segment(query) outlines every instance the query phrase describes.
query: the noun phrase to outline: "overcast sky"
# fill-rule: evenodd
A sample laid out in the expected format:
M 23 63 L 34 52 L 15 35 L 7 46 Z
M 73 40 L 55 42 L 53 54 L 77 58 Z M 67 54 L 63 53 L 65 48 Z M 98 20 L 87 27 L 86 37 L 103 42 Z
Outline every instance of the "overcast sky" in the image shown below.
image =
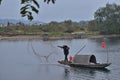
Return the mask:
M 49 5 L 43 2 L 45 0 L 38 0 L 40 4 L 40 9 L 39 9 L 40 11 L 38 15 L 35 14 L 34 16 L 34 20 L 38 20 L 44 22 L 56 21 L 60 21 L 69 20 L 69 19 L 73 21 L 77 21 L 78 22 L 82 20 L 87 21 L 85 20 L 90 20 L 94 19 L 94 13 L 98 8 L 103 7 L 107 4 L 105 3 L 113 3 L 120 4 L 120 0 L 56 0 L 56 3 L 55 4 L 51 4 L 51 2 Z M 2 4 L 0 6 L 0 19 L 25 19 L 27 18 L 22 18 L 20 14 L 20 6 L 21 8 L 20 1 L 22 0 L 3 0 Z

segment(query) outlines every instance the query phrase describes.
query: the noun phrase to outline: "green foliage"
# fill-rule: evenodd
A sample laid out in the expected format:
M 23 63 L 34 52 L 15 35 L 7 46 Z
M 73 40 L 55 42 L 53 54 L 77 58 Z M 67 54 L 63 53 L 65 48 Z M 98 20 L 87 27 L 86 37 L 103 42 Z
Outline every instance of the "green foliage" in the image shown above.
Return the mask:
M 31 20 L 30 21 L 34 19 L 33 14 L 34 11 L 37 15 L 39 12 L 39 10 L 40 6 L 37 0 L 21 0 L 21 4 L 23 5 L 20 10 L 20 13 L 22 17 L 27 17 L 29 19 L 27 20 Z M 56 0 L 44 0 L 44 2 L 47 2 L 48 5 L 51 1 L 54 5 L 55 1 Z M 0 5 L 2 1 L 3 0 L 0 0 Z
M 22 15 L 22 17 L 26 17 L 27 16 L 28 20 L 33 20 L 34 18 L 32 14 L 33 14 L 34 11 L 37 14 L 39 13 L 39 10 L 38 10 L 40 6 L 39 6 L 39 3 L 37 2 L 37 0 L 21 0 L 21 4 L 23 4 L 22 8 L 20 10 L 21 10 L 20 13 Z M 44 2 L 50 3 L 49 2 L 55 3 L 55 0 L 44 0 Z M 32 4 L 32 3 L 34 3 Z M 33 4 L 35 4 L 33 5 Z M 35 5 L 35 6 L 34 5 Z
M 0 0 L 0 5 L 2 1 L 3 0 Z
M 34 12 L 38 14 L 39 10 L 38 12 L 39 5 L 36 0 L 21 0 L 21 4 L 23 4 L 22 8 L 19 10 L 21 10 L 20 13 L 22 16 L 23 17 L 28 16 L 26 17 L 30 20 L 33 20 L 32 12 Z M 35 6 L 31 3 L 33 3 L 37 6 Z
M 39 35 L 47 34 L 52 35 L 62 35 L 67 33 L 68 34 L 72 33 L 70 32 L 75 32 L 84 31 L 85 30 L 84 27 L 79 26 L 81 25 L 75 26 L 77 25 L 73 24 L 72 20 L 71 22 L 68 27 L 67 25 L 66 27 L 66 21 L 58 23 L 58 22 L 53 21 L 47 24 L 39 25 L 25 25 L 24 23 L 20 22 L 16 24 L 12 25 L 14 24 L 11 25 L 10 23 L 7 27 L 0 27 L 0 34 L 5 35 L 9 35 L 7 34 L 12 35 L 36 35 L 34 34 Z
M 44 0 L 44 2 L 47 2 L 48 5 L 50 1 L 53 3 L 55 3 L 55 0 Z
M 114 34 L 112 33 L 119 34 L 120 32 L 120 5 L 114 4 L 106 4 L 106 6 L 98 9 L 95 13 L 95 17 L 96 25 L 98 29 L 100 32 L 100 33 L 105 34 Z
M 98 30 L 95 24 L 95 20 L 91 20 L 90 22 L 89 20 L 88 26 L 89 24 L 88 29 L 90 31 L 98 31 Z

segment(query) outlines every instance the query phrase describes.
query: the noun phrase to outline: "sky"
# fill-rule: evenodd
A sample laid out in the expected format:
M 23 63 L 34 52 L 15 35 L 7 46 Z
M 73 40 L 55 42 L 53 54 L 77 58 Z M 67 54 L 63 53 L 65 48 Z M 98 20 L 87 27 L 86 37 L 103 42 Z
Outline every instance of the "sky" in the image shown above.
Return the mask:
M 37 20 L 43 22 L 47 22 L 56 21 L 60 22 L 66 20 L 70 20 L 79 22 L 80 21 L 86 21 L 94 19 L 94 13 L 97 9 L 101 7 L 105 7 L 106 3 L 110 3 L 111 4 L 113 3 L 120 4 L 120 0 L 56 0 L 55 4 L 49 3 L 51 4 L 47 4 L 43 2 L 45 0 L 38 0 L 39 4 L 40 4 L 39 13 L 40 14 L 34 14 L 34 20 Z M 23 19 L 27 20 L 27 18 L 25 18 L 21 17 L 20 13 L 20 9 L 22 5 L 20 3 L 21 0 L 2 0 L 2 4 L 0 6 L 0 19 L 20 19 L 25 20 Z

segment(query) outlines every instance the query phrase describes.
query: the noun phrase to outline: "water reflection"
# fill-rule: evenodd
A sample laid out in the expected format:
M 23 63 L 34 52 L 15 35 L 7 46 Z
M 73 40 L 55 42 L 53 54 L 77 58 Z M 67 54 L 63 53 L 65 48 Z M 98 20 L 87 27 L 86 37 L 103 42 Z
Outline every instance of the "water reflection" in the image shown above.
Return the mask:
M 95 71 L 90 69 L 85 68 L 87 69 L 81 68 L 73 68 L 71 69 L 72 73 L 73 75 L 74 73 L 73 77 L 76 78 L 80 78 L 93 79 L 95 75 Z
M 66 68 L 64 68 L 64 73 L 63 80 L 70 80 L 70 73 L 68 69 Z
M 106 69 L 97 69 L 83 68 L 76 68 L 72 67 L 71 70 L 72 75 L 70 76 L 74 79 L 79 79 L 88 80 L 86 79 L 91 80 L 97 80 L 98 78 L 98 73 L 101 73 L 103 77 L 103 74 L 109 74 L 110 72 L 110 70 Z M 101 78 L 98 79 L 101 80 Z

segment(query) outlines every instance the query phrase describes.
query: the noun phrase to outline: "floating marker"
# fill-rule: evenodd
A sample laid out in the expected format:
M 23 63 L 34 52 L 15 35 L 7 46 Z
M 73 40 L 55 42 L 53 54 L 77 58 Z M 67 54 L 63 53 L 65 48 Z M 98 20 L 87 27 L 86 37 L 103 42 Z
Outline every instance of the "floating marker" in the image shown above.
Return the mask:
M 101 45 L 103 49 L 106 45 L 106 44 L 103 40 L 101 44 Z

